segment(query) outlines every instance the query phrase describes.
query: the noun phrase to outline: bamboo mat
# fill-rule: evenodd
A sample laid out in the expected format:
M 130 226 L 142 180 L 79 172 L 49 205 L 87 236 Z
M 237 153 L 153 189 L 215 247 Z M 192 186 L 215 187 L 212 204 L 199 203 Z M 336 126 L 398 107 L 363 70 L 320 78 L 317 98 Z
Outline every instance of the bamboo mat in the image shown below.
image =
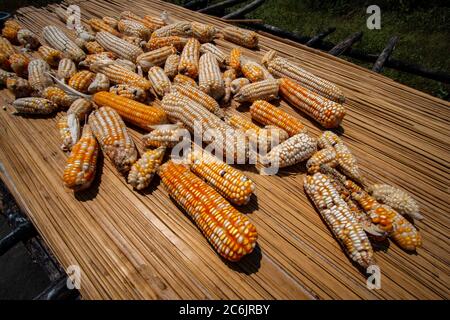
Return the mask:
M 351 264 L 303 192 L 304 164 L 282 170 L 278 176 L 258 176 L 253 167 L 242 168 L 257 184 L 257 195 L 242 209 L 257 227 L 259 233 L 258 248 L 239 263 L 227 263 L 218 256 L 190 220 L 174 203 L 163 189 L 158 178 L 153 181 L 149 189 L 143 193 L 133 192 L 106 158 L 93 189 L 77 195 L 63 189 L 61 179 L 65 156 L 60 150 L 55 118 L 25 118 L 11 115 L 12 107 L 0 112 L 0 175 L 63 266 L 79 265 L 82 271 L 81 292 L 84 299 L 215 299 L 271 299 L 450 299 L 449 210 L 449 128 L 450 108 L 448 103 L 342 60 L 289 41 L 266 35 L 260 39 L 260 52 L 244 51 L 257 59 L 271 47 L 309 70 L 338 84 L 349 99 L 346 105 L 348 112 L 342 126 L 343 139 L 355 153 L 364 172 L 371 182 L 383 182 L 398 185 L 410 192 L 419 202 L 426 219 L 416 224 L 424 238 L 423 247 L 415 254 L 408 254 L 392 243 L 388 249 L 375 252 L 382 273 L 381 290 L 367 290 L 365 276 Z M 156 15 L 166 9 L 173 19 L 187 19 L 224 26 L 224 22 L 159 1 L 129 0 L 93 1 L 79 1 L 83 19 L 103 15 L 116 15 L 123 10 Z M 51 12 L 55 5 L 44 8 L 25 7 L 19 10 L 19 21 L 37 33 L 48 23 L 62 25 Z M 314 135 L 320 134 L 320 129 L 312 122 L 282 102 L 281 108 L 302 118 Z M 0 104 L 5 105 L 12 101 L 12 96 L 5 90 L 0 93 Z M 233 45 L 218 39 L 218 46 L 228 50 Z M 134 140 L 139 141 L 142 132 L 133 131 Z

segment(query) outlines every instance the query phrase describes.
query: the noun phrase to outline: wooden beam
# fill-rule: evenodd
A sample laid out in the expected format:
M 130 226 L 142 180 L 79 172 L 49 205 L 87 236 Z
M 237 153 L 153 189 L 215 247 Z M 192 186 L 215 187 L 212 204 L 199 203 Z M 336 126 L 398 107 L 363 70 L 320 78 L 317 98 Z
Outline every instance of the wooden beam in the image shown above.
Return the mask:
M 226 0 L 221 2 L 220 2 L 202 9 L 201 9 L 196 12 L 203 13 L 208 13 L 208 14 L 220 12 L 224 10 L 225 8 L 233 6 L 246 1 L 248 0 Z
M 183 5 L 181 5 L 185 8 L 193 10 L 197 10 L 202 8 L 208 5 L 208 0 L 192 0 Z
M 394 36 L 389 39 L 389 40 L 386 46 L 379 56 L 375 63 L 374 64 L 372 70 L 375 72 L 380 73 L 382 70 L 386 62 L 389 58 L 393 51 L 397 42 L 398 42 L 398 36 Z
M 254 10 L 258 8 L 260 6 L 266 1 L 264 0 L 256 0 L 252 2 L 237 10 L 226 15 L 221 18 L 226 19 L 233 19 L 242 17 Z
M 326 30 L 319 33 L 311 38 L 306 44 L 307 46 L 312 47 L 323 39 L 327 36 L 335 31 L 336 29 L 335 27 L 331 27 Z
M 350 48 L 355 43 L 361 40 L 363 34 L 361 31 L 353 34 L 348 37 L 341 42 L 339 43 L 331 49 L 328 53 L 335 56 L 339 56 L 341 55 Z

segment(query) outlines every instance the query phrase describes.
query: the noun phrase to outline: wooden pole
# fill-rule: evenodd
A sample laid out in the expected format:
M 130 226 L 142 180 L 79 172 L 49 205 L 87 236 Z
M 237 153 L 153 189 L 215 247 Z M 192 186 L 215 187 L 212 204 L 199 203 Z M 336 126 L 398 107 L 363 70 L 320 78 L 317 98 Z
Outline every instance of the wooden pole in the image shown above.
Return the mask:
M 206 6 L 208 4 L 208 0 L 192 0 L 183 5 L 181 5 L 185 8 L 193 10 L 197 10 L 202 8 Z
M 256 9 L 260 6 L 266 1 L 264 0 L 256 0 L 252 2 L 237 10 L 226 15 L 221 18 L 226 19 L 230 19 L 239 18 L 244 16 L 248 13 Z
M 209 14 L 213 13 L 222 12 L 225 8 L 233 6 L 246 1 L 247 0 L 227 0 L 220 2 L 202 9 L 201 9 L 196 12 L 203 13 L 207 13 Z
M 355 43 L 361 40 L 363 34 L 361 31 L 355 33 L 351 35 L 341 42 L 339 43 L 329 51 L 329 54 L 336 56 L 339 56 L 349 49 Z
M 375 72 L 379 73 L 383 70 L 384 65 L 389 58 L 393 51 L 397 42 L 398 42 L 398 36 L 393 36 L 395 37 L 391 37 L 383 51 L 381 53 L 376 61 L 373 66 L 372 70 Z
M 311 38 L 306 44 L 307 46 L 312 47 L 323 39 L 327 36 L 335 31 L 336 29 L 335 27 L 331 27 L 324 31 L 319 33 Z

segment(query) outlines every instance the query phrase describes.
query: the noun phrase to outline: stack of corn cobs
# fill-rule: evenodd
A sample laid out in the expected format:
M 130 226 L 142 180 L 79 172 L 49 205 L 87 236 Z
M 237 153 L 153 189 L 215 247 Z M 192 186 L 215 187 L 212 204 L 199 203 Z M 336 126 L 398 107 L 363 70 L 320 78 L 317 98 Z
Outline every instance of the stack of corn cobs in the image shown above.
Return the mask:
M 405 192 L 392 186 L 380 184 L 368 186 L 352 153 L 340 137 L 328 130 L 316 138 L 309 134 L 299 117 L 290 115 L 268 102 L 280 97 L 326 129 L 338 128 L 345 114 L 343 92 L 333 84 L 310 73 L 271 50 L 259 62 L 246 57 L 241 47 L 257 48 L 259 36 L 254 32 L 234 27 L 226 27 L 219 31 L 213 26 L 187 21 L 170 22 L 167 15 L 142 17 L 126 10 L 117 17 L 91 18 L 86 26 L 76 26 L 77 39 L 65 35 L 72 31 L 54 26 L 45 26 L 42 31 L 43 43 L 32 33 L 13 20 L 6 22 L 0 42 L 0 84 L 5 85 L 17 97 L 13 104 L 17 114 L 50 114 L 62 110 L 67 111 L 57 120 L 63 149 L 68 155 L 63 177 L 64 185 L 76 191 L 88 188 L 94 179 L 100 149 L 119 171 L 127 176 L 128 183 L 138 190 L 148 187 L 154 175 L 158 173 L 166 190 L 193 219 L 201 231 L 220 255 L 229 261 L 237 261 L 254 250 L 257 238 L 256 228 L 235 206 L 246 205 L 255 190 L 255 184 L 241 172 L 200 147 L 192 149 L 181 162 L 167 159 L 168 149 L 173 148 L 181 141 L 182 131 L 203 130 L 202 142 L 211 144 L 228 159 L 248 161 L 253 157 L 261 173 L 267 173 L 274 163 L 280 168 L 306 161 L 307 173 L 303 186 L 319 212 L 352 261 L 364 268 L 375 264 L 372 243 L 390 238 L 405 250 L 412 251 L 421 245 L 421 238 L 415 226 L 403 216 L 421 219 L 417 203 Z M 142 140 L 146 149 L 140 156 L 128 131 L 127 124 L 147 131 Z M 230 107 L 231 101 L 250 103 L 251 122 Z M 229 52 L 224 52 L 212 43 L 218 38 L 222 38 L 237 45 Z M 258 153 L 250 146 L 255 144 L 266 149 L 266 154 Z M 215 130 L 216 135 L 206 135 L 207 130 Z

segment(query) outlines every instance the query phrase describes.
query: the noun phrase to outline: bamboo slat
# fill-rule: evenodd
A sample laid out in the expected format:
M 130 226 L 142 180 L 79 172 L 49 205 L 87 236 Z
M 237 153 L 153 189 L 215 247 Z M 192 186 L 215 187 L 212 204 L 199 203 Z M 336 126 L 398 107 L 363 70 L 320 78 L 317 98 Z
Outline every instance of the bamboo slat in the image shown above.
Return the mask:
M 448 139 L 450 112 L 448 103 L 400 84 L 388 78 L 316 50 L 272 36 L 261 35 L 259 51 L 243 50 L 245 55 L 258 60 L 268 49 L 276 49 L 281 55 L 299 63 L 306 69 L 339 85 L 346 95 L 348 113 L 342 124 L 342 137 L 357 157 L 364 173 L 371 182 L 391 183 L 406 189 L 419 201 L 425 220 L 416 223 L 425 241 L 417 255 L 406 253 L 392 243 L 386 252 L 377 251 L 375 255 L 382 274 L 381 290 L 367 290 L 365 277 L 348 260 L 303 191 L 304 164 L 286 168 L 276 176 L 259 176 L 251 165 L 240 167 L 257 185 L 256 195 L 243 209 L 258 229 L 259 237 L 257 250 L 238 263 L 227 263 L 219 257 L 190 220 L 169 197 L 156 177 L 146 192 L 135 193 L 106 158 L 92 189 L 76 195 L 62 188 L 61 176 L 64 166 L 65 156 L 60 150 L 55 118 L 25 118 L 11 115 L 12 107 L 0 112 L 0 175 L 63 266 L 80 265 L 82 272 L 81 291 L 83 298 L 130 299 L 228 299 L 449 299 L 450 295 L 449 197 L 448 193 L 450 146 Z M 124 9 L 157 16 L 165 9 L 173 20 L 194 20 L 222 27 L 227 24 L 210 16 L 195 13 L 162 1 L 128 0 L 96 0 L 92 1 L 78 1 L 84 21 L 94 16 L 106 15 L 114 16 Z M 58 5 L 53 4 L 44 8 L 26 7 L 18 10 L 18 18 L 24 26 L 39 34 L 42 27 L 48 24 L 63 25 L 51 11 Z M 282 101 L 280 108 L 300 118 L 314 135 L 320 135 L 320 128 Z M 10 103 L 13 98 L 5 89 L 0 95 L 1 106 Z M 231 50 L 233 44 L 217 39 L 216 44 L 223 50 Z M 135 141 L 139 141 L 142 133 L 131 129 Z M 63 2 L 64 7 L 77 1 Z

